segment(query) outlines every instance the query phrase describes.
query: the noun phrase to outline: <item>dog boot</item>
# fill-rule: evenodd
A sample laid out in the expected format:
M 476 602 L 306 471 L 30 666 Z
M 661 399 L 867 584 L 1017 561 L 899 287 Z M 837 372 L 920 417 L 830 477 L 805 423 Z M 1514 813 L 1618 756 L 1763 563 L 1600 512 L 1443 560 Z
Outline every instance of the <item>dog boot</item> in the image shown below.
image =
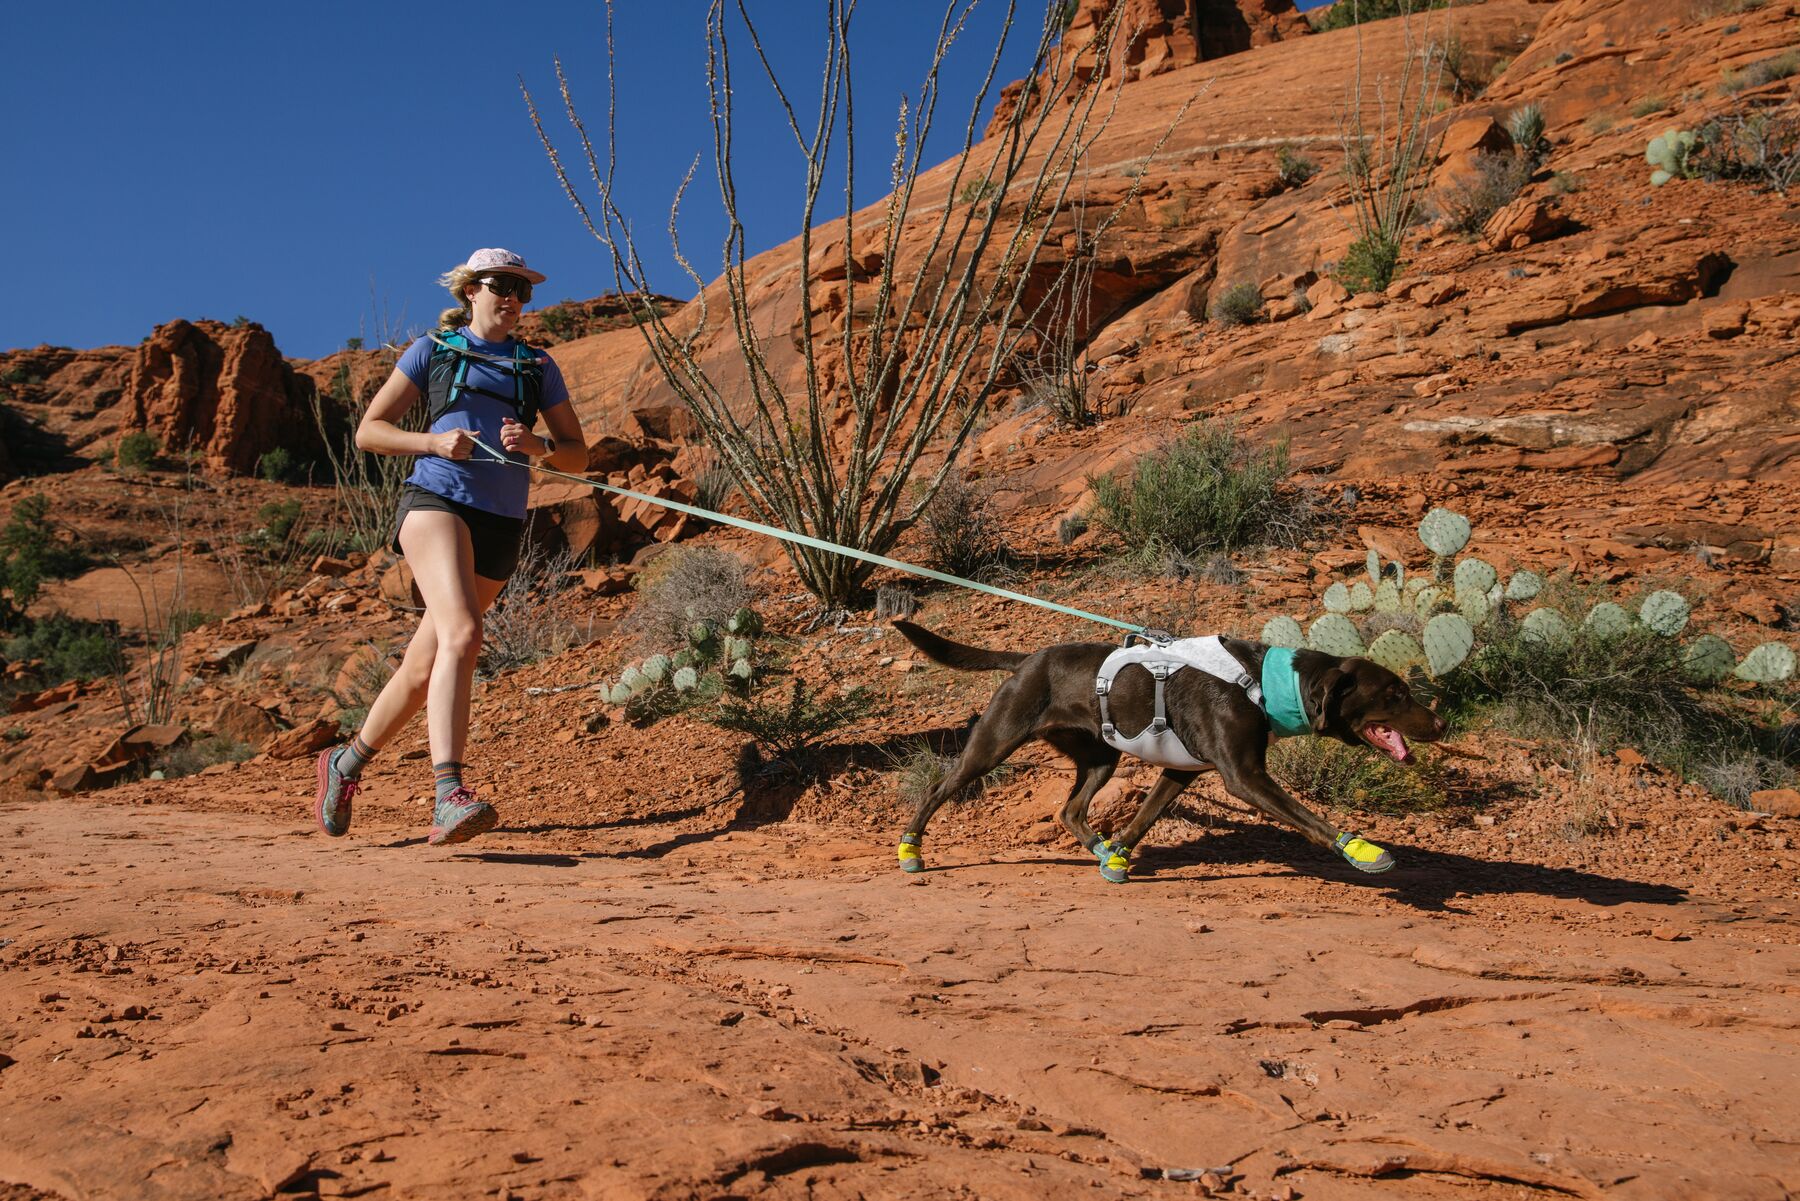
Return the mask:
M 900 868 L 910 874 L 924 871 L 924 864 L 921 856 L 920 847 L 922 843 L 922 835 L 907 833 L 901 836 L 897 851 L 897 856 Z
M 1384 849 L 1357 836 L 1345 832 L 1339 834 L 1334 843 L 1335 848 L 1354 867 L 1361 871 L 1369 873 L 1381 873 L 1391 870 L 1395 864 L 1393 856 Z
M 1105 880 L 1114 883 L 1128 882 L 1130 865 L 1129 861 L 1130 851 L 1129 846 L 1103 840 L 1096 844 L 1093 850 L 1100 864 L 1100 873 Z

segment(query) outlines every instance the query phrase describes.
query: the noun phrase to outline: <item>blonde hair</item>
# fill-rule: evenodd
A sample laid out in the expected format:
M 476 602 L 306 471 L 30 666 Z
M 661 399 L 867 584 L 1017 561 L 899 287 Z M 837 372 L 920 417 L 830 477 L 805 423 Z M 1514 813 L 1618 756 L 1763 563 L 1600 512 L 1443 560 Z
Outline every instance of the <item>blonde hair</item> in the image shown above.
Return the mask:
M 458 266 L 441 276 L 437 282 L 449 291 L 457 306 L 443 311 L 438 318 L 438 328 L 442 330 L 452 330 L 469 323 L 472 318 L 465 290 L 483 274 L 464 265 Z

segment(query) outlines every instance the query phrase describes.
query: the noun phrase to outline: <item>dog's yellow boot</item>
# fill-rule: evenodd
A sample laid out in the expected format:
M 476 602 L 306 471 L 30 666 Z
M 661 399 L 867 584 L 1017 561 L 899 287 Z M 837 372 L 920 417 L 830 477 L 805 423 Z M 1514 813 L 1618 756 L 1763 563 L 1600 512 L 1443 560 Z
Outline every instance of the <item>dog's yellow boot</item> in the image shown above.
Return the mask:
M 911 873 L 917 873 L 925 870 L 920 850 L 922 836 L 908 833 L 902 835 L 897 850 L 898 864 L 902 870 Z
M 1388 851 L 1358 836 L 1346 832 L 1339 834 L 1334 843 L 1335 848 L 1354 867 L 1361 871 L 1376 874 L 1391 870 L 1395 865 L 1395 860 Z
M 1118 844 L 1103 840 L 1096 844 L 1093 850 L 1100 864 L 1100 872 L 1103 878 L 1109 882 L 1116 883 L 1128 883 L 1130 866 L 1130 847 L 1122 843 Z

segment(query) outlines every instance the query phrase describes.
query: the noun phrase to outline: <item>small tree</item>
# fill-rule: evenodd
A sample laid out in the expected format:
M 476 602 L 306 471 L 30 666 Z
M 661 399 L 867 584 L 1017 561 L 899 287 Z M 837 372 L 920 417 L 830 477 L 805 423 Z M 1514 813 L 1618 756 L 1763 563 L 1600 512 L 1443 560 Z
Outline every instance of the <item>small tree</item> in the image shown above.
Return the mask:
M 817 119 L 808 132 L 765 56 L 757 29 L 739 3 L 740 22 L 728 21 L 726 0 L 712 0 L 706 33 L 715 165 L 726 222 L 722 286 L 747 382 L 729 397 L 703 358 L 703 339 L 717 328 L 704 281 L 675 243 L 676 258 L 695 283 L 699 299 L 668 321 L 654 306 L 646 270 L 613 189 L 615 158 L 602 165 L 557 63 L 563 101 L 596 183 L 597 203 L 580 198 L 527 93 L 534 123 L 560 181 L 588 228 L 609 251 L 619 291 L 629 299 L 662 377 L 695 417 L 757 519 L 833 543 L 884 554 L 918 520 L 1015 360 L 1047 282 L 1045 247 L 1060 244 L 1067 231 L 1071 184 L 1110 117 L 1119 92 L 1092 63 L 1107 63 L 1119 20 L 1115 11 L 1080 54 L 1059 53 L 1062 6 L 1047 5 L 1021 102 L 977 149 L 977 135 L 1012 24 L 1009 17 L 968 112 L 960 153 L 929 208 L 918 197 L 924 147 L 937 110 L 940 71 L 968 16 L 967 0 L 947 4 L 916 106 L 901 98 L 889 196 L 873 215 L 857 214 L 849 36 L 854 2 L 826 0 L 828 40 Z M 751 302 L 747 241 L 737 202 L 733 54 L 738 37 L 746 38 L 785 114 L 805 171 L 797 250 L 798 339 L 804 395 L 791 395 L 770 357 L 778 341 Z M 789 544 L 785 548 L 803 584 L 830 606 L 844 606 L 861 592 L 873 566 L 826 550 Z M 815 216 L 832 158 L 845 165 L 842 245 L 829 264 L 815 254 Z M 825 285 L 842 293 L 842 326 L 834 331 L 816 304 Z M 928 450 L 942 454 L 941 466 L 923 474 L 916 469 Z M 607 151 L 619 103 L 609 90 Z M 673 239 L 689 171 L 671 209 Z M 971 194 L 981 203 L 952 203 Z

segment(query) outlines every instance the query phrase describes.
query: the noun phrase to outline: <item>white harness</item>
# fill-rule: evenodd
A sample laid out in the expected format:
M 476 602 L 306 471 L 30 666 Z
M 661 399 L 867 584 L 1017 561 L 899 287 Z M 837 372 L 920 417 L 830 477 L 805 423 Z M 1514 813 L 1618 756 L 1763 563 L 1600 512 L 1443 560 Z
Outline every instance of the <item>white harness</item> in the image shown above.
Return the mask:
M 1165 683 L 1172 674 L 1185 668 L 1195 668 L 1243 689 L 1254 704 L 1262 705 L 1262 688 L 1223 646 L 1218 636 L 1202 637 L 1124 646 L 1111 652 L 1099 668 L 1094 689 L 1099 703 L 1102 739 L 1117 750 L 1156 765 L 1188 770 L 1208 769 L 1213 765 L 1192 755 L 1168 724 L 1165 706 Z M 1114 678 L 1125 666 L 1136 663 L 1149 670 L 1154 680 L 1154 716 L 1147 726 L 1133 737 L 1123 737 L 1111 721 L 1108 699 Z

